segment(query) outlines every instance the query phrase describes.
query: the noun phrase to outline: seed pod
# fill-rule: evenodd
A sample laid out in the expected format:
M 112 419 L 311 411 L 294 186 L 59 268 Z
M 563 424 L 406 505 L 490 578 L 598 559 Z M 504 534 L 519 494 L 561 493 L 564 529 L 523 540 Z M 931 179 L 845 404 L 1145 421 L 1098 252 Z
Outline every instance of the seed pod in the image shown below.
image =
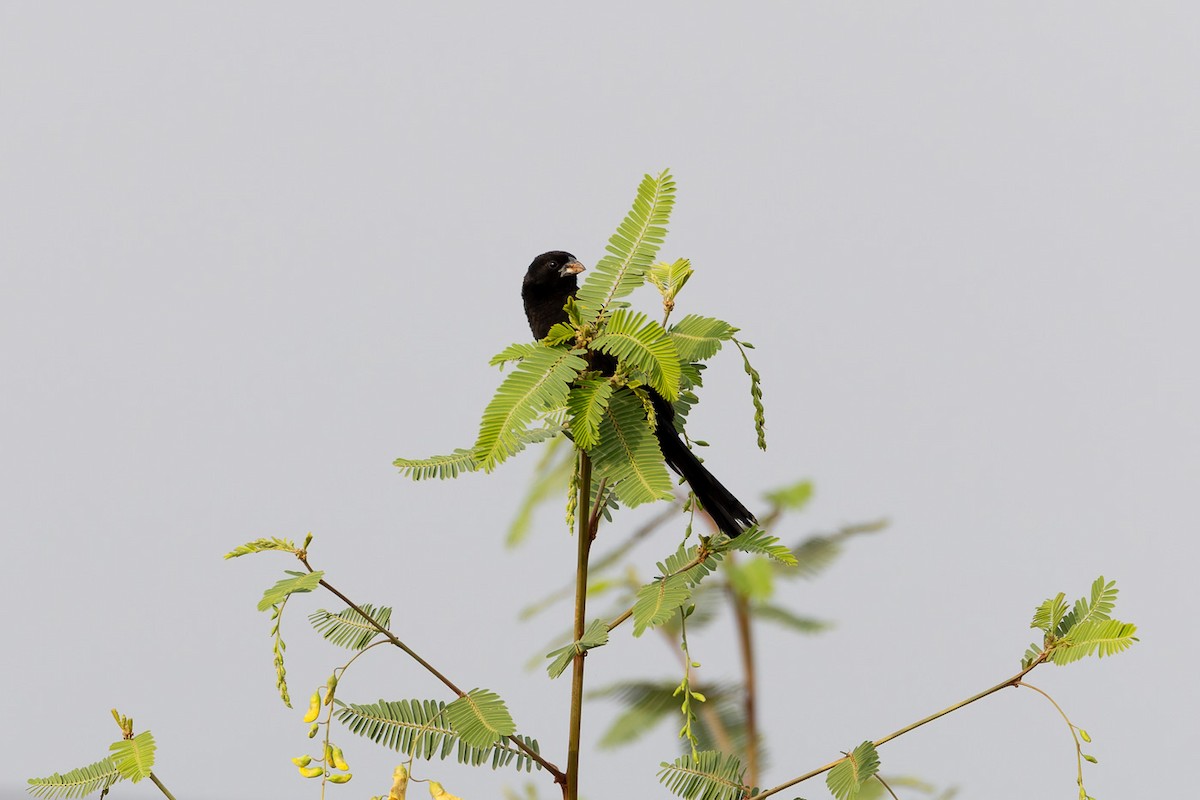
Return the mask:
M 404 765 L 400 765 L 393 772 L 394 783 L 386 800 L 405 800 L 406 789 L 409 778 L 407 767 Z
M 324 700 L 324 705 L 330 705 L 333 701 L 336 688 L 338 681 L 336 674 L 331 674 L 327 682 L 328 692 Z
M 329 782 L 337 784 L 343 784 L 352 779 L 352 773 L 342 773 L 340 774 L 331 774 L 328 778 Z
M 315 722 L 310 726 L 310 728 L 307 735 L 310 739 L 314 738 L 318 730 L 319 724 Z
M 430 793 L 434 800 L 460 800 L 462 799 L 447 792 L 439 782 L 431 781 L 429 785 Z
M 319 714 L 321 705 L 321 699 L 320 688 L 310 697 L 310 705 L 306 713 L 303 718 L 304 722 L 309 723 L 314 722 L 317 718 Z
M 343 753 L 340 747 L 333 745 L 331 748 L 331 762 L 337 769 L 345 771 L 348 770 L 348 765 L 344 758 Z
M 296 757 L 291 759 L 294 764 L 299 767 L 306 767 L 312 762 L 311 756 L 307 755 Z
M 298 770 L 302 776 L 306 778 L 311 778 L 320 777 L 324 772 L 323 767 L 313 766 L 311 767 L 302 767 Z

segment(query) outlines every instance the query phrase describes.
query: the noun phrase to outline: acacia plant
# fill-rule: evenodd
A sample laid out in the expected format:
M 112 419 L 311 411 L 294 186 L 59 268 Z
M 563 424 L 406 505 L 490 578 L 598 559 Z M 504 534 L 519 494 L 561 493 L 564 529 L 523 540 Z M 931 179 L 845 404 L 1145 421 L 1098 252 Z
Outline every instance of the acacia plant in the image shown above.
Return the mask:
M 732 593 L 735 611 L 771 617 L 760 586 L 768 570 L 813 568 L 814 550 L 787 547 L 758 525 L 736 537 L 692 531 L 698 504 L 692 496 L 682 498 L 687 517 L 681 542 L 657 564 L 657 575 L 631 592 L 627 606 L 611 615 L 589 617 L 586 606 L 592 542 L 615 521 L 618 509 L 677 497 L 653 432 L 657 423 L 647 386 L 672 402 L 680 432 L 702 384 L 704 364 L 728 344 L 738 349 L 749 377 L 758 445 L 766 447 L 760 378 L 745 354 L 752 346 L 737 337 L 738 329 L 723 320 L 691 314 L 671 323 L 678 294 L 694 273 L 689 260 L 656 261 L 674 201 L 675 184 L 668 172 L 643 178 L 632 208 L 608 243 L 607 252 L 566 307 L 568 322 L 556 325 L 542 341 L 508 345 L 490 363 L 512 368 L 485 409 L 475 445 L 428 459 L 397 459 L 396 466 L 412 479 L 452 478 L 467 471 L 492 470 L 530 445 L 555 439 L 570 442 L 567 519 L 577 541 L 570 640 L 546 655 L 551 680 L 571 669 L 572 686 L 566 740 L 545 755 L 539 741 L 518 728 L 503 699 L 489 688 L 466 689 L 399 637 L 391 608 L 354 601 L 313 565 L 311 533 L 299 544 L 284 538 L 260 538 L 233 549 L 225 558 L 268 552 L 289 553 L 300 565 L 266 590 L 257 608 L 270 614 L 277 686 L 282 702 L 291 707 L 281 623 L 292 596 L 322 589 L 344 604 L 335 610 L 318 609 L 307 619 L 327 642 L 352 652 L 311 695 L 303 719 L 316 750 L 292 759 L 300 775 L 319 784 L 321 794 L 352 779 L 343 739 L 335 742 L 335 725 L 402 755 L 386 799 L 404 800 L 411 782 L 425 781 L 434 800 L 457 800 L 413 762 L 454 757 L 461 763 L 543 772 L 567 800 L 581 797 L 579 762 L 586 663 L 626 621 L 634 637 L 654 628 L 677 640 L 683 653 L 683 677 L 670 693 L 680 720 L 684 755 L 660 763 L 659 780 L 669 791 L 688 800 L 737 800 L 771 797 L 820 774 L 837 800 L 868 797 L 881 787 L 896 796 L 879 775 L 878 746 L 1006 687 L 1030 687 L 1025 677 L 1044 663 L 1068 664 L 1089 655 L 1114 655 L 1134 643 L 1135 626 L 1112 619 L 1116 585 L 1100 577 L 1087 595 L 1069 606 L 1062 592 L 1037 607 L 1032 624 L 1042 635 L 1024 655 L 1019 671 L 987 689 L 887 735 L 852 746 L 826 764 L 805 770 L 784 765 L 794 776 L 769 789 L 756 786 L 760 769 L 752 714 L 743 714 L 741 739 L 711 735 L 722 724 L 697 684 L 686 634 L 701 592 L 720 582 Z M 149 776 L 168 798 L 170 794 L 153 772 L 154 744 L 148 730 L 134 737 L 131 721 L 117 715 L 124 735 L 107 758 L 71 772 L 30 780 L 30 791 L 41 798 L 78 797 Z M 447 697 L 356 703 L 343 697 L 347 673 L 361 656 L 379 647 L 400 650 L 445 686 Z M 660 292 L 662 323 L 632 309 L 625 298 L 648 281 Z M 1081 748 L 1091 738 L 1059 709 L 1075 741 L 1079 795 L 1086 799 L 1081 762 L 1095 760 Z M 611 375 L 590 368 L 591 354 L 602 353 L 618 362 Z M 776 506 L 796 505 L 799 485 L 777 495 Z M 634 711 L 662 701 L 662 692 L 633 699 Z M 556 481 L 546 480 L 533 493 L 538 497 Z M 778 515 L 766 513 L 762 522 L 770 525 Z

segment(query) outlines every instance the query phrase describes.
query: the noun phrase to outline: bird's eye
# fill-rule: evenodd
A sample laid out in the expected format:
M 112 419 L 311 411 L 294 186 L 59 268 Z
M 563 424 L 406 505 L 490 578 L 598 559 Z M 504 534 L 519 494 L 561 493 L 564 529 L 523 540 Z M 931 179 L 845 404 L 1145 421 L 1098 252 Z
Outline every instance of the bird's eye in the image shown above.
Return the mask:
M 547 262 L 547 268 L 553 269 L 557 267 L 557 266 L 556 262 L 552 261 Z

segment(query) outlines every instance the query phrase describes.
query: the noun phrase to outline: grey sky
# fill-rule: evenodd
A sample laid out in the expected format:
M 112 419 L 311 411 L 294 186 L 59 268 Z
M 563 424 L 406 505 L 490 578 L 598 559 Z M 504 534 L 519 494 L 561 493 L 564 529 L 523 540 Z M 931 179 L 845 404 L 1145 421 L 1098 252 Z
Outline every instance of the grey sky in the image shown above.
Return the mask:
M 755 450 L 746 381 L 735 355 L 718 358 L 691 424 L 718 475 L 744 496 L 810 475 L 818 496 L 784 538 L 886 515 L 889 533 L 857 544 L 820 582 L 787 586 L 789 603 L 839 624 L 824 638 L 761 640 L 773 784 L 1008 676 L 1032 634 L 1024 627 L 1035 603 L 1060 589 L 1077 596 L 1101 573 L 1120 581 L 1119 616 L 1139 623 L 1143 642 L 1122 657 L 1033 675 L 1095 738 L 1087 785 L 1098 798 L 1170 796 L 1194 741 L 1196 640 L 1186 597 L 1196 560 L 1197 396 L 1197 10 L 1194 4 L 887 3 L 722 5 L 605 3 L 601 11 L 559 4 L 11 3 L 0 4 L 0 522 L 5 544 L 5 797 L 25 780 L 98 760 L 116 733 L 107 711 L 115 705 L 157 735 L 160 773 L 181 799 L 315 797 L 287 759 L 309 748 L 303 723 L 274 697 L 268 622 L 253 606 L 288 563 L 281 558 L 222 563 L 220 554 L 254 536 L 316 534 L 316 562 L 356 598 L 396 606 L 397 630 L 464 685 L 494 688 L 550 756 L 564 762 L 568 684 L 521 667 L 567 620 L 514 621 L 518 609 L 570 573 L 573 545 L 552 508 L 541 519 L 535 547 L 506 553 L 500 538 L 535 458 L 445 484 L 409 484 L 389 462 L 467 445 L 498 377 L 486 358 L 526 334 L 516 286 L 535 253 L 561 247 L 594 264 L 644 172 L 672 167 L 680 193 L 664 256 L 690 256 L 697 270 L 680 307 L 741 325 L 764 377 L 770 450 Z M 884 747 L 884 770 L 960 786 L 969 798 L 1073 797 L 1073 751 L 1064 725 L 1042 698 L 1014 690 Z M 664 797 L 653 775 L 675 747 L 666 729 L 641 748 L 585 755 L 587 797 Z M 631 674 L 676 675 L 674 656 L 658 642 L 622 634 L 588 663 L 594 686 Z M 335 602 L 323 596 L 290 608 L 289 677 L 300 700 L 343 656 L 306 635 L 303 613 Z M 441 696 L 435 683 L 393 654 L 379 653 L 353 679 L 352 699 Z M 395 757 L 343 733 L 356 778 L 334 798 L 384 793 Z M 513 775 L 437 764 L 425 772 L 469 800 L 496 796 Z M 706 675 L 717 679 L 734 664 L 719 630 L 693 644 Z M 595 703 L 585 713 L 592 742 L 614 709 Z M 638 551 L 647 569 L 674 546 L 662 538 Z M 151 786 L 122 786 L 114 797 L 151 797 Z

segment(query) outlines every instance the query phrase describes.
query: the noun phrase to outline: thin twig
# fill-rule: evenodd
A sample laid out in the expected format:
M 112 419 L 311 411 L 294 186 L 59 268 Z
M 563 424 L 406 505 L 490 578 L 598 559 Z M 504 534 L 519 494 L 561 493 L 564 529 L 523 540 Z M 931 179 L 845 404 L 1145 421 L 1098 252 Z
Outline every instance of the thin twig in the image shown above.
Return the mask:
M 992 694 L 1004 688 L 1017 686 L 1025 676 L 1048 657 L 1048 653 L 1043 652 L 1021 672 L 991 687 L 968 698 L 900 729 L 871 743 L 877 748 L 896 738 Z M 846 760 L 845 756 L 754 796 L 755 800 L 761 800 L 823 773 L 831 769 Z
M 148 776 L 150 779 L 163 794 L 170 800 L 177 800 L 174 796 L 165 786 L 155 774 L 152 771 Z
M 328 582 L 322 579 L 319 584 L 338 598 L 370 623 L 377 630 L 386 637 L 391 644 L 400 649 L 412 658 L 446 686 L 459 697 L 465 697 L 466 693 L 399 639 L 389 630 Z M 565 784 L 566 780 L 565 773 L 543 757 L 515 735 L 505 737 L 533 760 L 554 776 L 556 783 Z M 306 556 L 298 555 L 299 559 L 310 572 L 315 571 L 308 562 Z

